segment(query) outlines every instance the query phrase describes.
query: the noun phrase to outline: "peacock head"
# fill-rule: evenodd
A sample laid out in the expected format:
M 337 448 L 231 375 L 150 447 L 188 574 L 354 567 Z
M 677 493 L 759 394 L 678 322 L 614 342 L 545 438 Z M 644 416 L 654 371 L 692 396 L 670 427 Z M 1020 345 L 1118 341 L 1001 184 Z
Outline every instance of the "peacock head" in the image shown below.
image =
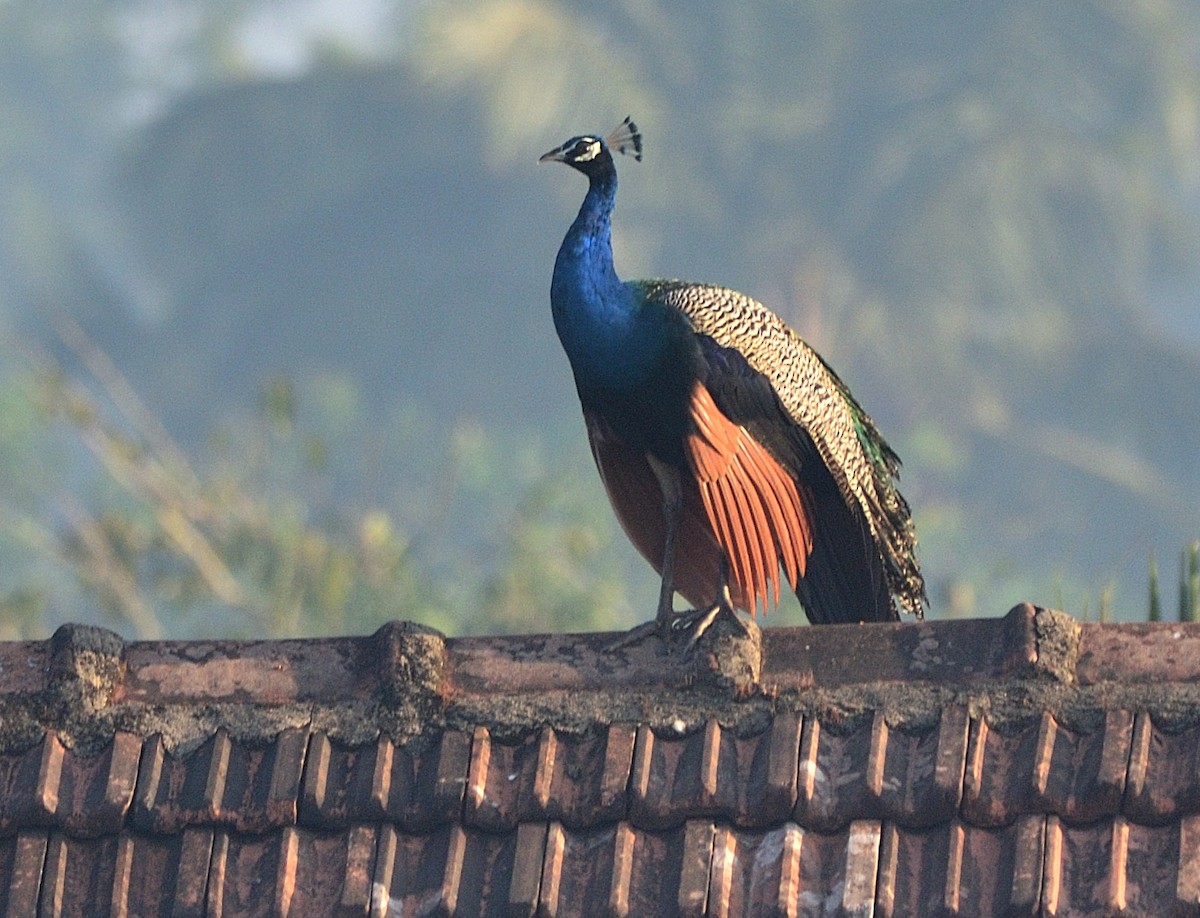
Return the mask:
M 612 151 L 633 155 L 638 162 L 642 157 L 642 136 L 630 117 L 626 117 L 622 123 L 606 137 L 587 135 L 574 137 L 539 158 L 539 162 L 561 161 L 590 177 L 613 168 Z

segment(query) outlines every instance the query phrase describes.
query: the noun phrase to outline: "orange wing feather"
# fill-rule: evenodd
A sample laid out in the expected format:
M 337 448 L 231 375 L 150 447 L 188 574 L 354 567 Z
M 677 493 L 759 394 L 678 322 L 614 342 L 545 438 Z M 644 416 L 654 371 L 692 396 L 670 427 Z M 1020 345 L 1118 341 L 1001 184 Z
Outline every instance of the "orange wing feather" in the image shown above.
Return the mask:
M 747 430 L 731 421 L 719 410 L 707 388 L 699 382 L 693 390 L 690 407 L 696 431 L 685 439 L 685 453 L 695 476 L 703 508 L 714 532 L 729 561 L 735 604 L 754 613 L 761 603 L 765 613 L 772 592 L 777 603 L 781 595 L 780 563 L 793 590 L 803 574 L 812 548 L 811 528 L 796 482 Z
M 706 387 L 696 384 L 689 408 L 696 430 L 685 439 L 684 449 L 693 475 L 684 475 L 681 531 L 678 536 L 674 588 L 694 606 L 703 607 L 719 598 L 722 556 L 729 559 L 730 595 L 736 607 L 752 612 L 781 598 L 780 568 L 794 591 L 812 549 L 811 527 L 796 482 L 748 431 L 728 419 L 717 407 Z M 593 455 L 618 520 L 639 552 L 661 573 L 665 529 L 659 485 L 645 456 L 617 439 L 598 418 L 585 415 Z

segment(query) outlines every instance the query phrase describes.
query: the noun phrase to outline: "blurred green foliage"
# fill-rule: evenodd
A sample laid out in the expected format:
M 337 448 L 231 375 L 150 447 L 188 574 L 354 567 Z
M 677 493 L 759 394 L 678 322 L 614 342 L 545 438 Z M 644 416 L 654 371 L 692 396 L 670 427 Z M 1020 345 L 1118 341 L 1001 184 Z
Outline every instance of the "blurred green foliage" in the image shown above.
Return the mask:
M 490 534 L 499 564 L 459 564 L 435 577 L 433 554 L 416 549 L 401 517 L 406 503 L 421 504 L 429 495 L 397 493 L 395 506 L 352 509 L 356 502 L 334 494 L 329 454 L 365 443 L 366 434 L 353 423 L 353 392 L 336 381 L 317 381 L 304 392 L 282 377 L 265 386 L 257 411 L 220 431 L 200 460 L 185 455 L 113 365 L 72 322 L 62 325 L 64 336 L 90 374 L 74 379 L 47 361 L 0 393 L 9 408 L 0 438 L 0 454 L 9 465 L 43 472 L 0 504 L 0 538 L 7 557 L 25 560 L 0 596 L 0 616 L 10 639 L 50 628 L 51 601 L 64 577 L 74 581 L 107 623 L 134 637 L 152 639 L 174 634 L 235 636 L 361 633 L 399 616 L 455 633 L 528 630 L 531 621 L 548 630 L 583 630 L 622 626 L 628 619 L 630 578 L 610 546 L 611 530 L 596 517 L 608 509 L 581 498 L 568 476 L 539 472 L 518 488 L 513 507 L 476 500 L 514 484 L 501 481 L 500 446 L 478 428 L 458 430 L 445 461 L 446 478 L 472 502 L 471 517 Z M 82 445 L 92 459 L 73 473 L 40 463 L 38 456 L 54 441 Z
M 1177 620 L 1181 622 L 1200 622 L 1200 539 L 1190 543 L 1180 554 L 1179 559 Z M 1150 559 L 1148 584 L 1149 598 L 1147 620 L 1151 622 L 1162 621 L 1163 617 L 1157 560 L 1152 554 Z
M 510 507 L 486 500 L 502 483 L 502 446 L 477 427 L 460 428 L 450 440 L 445 480 L 466 493 L 479 526 L 495 526 L 494 563 L 438 568 L 434 555 L 417 551 L 397 515 L 404 506 L 348 511 L 349 502 L 331 497 L 329 467 L 333 438 L 362 445 L 364 433 L 353 425 L 355 395 L 346 384 L 327 380 L 302 393 L 283 377 L 264 387 L 257 412 L 216 435 L 201 464 L 185 456 L 111 363 L 71 322 L 60 327 L 90 376 L 75 380 L 49 362 L 1 389 L 0 455 L 8 466 L 37 471 L 0 504 L 0 550 L 16 563 L 0 594 L 1 638 L 13 639 L 46 631 L 64 577 L 77 583 L 76 597 L 96 605 L 103 621 L 136 638 L 155 639 L 174 634 L 241 637 L 361 633 L 399 615 L 453 633 L 520 632 L 533 622 L 550 631 L 624 628 L 636 621 L 634 588 L 652 596 L 653 585 L 622 563 L 606 507 L 575 487 L 575 472 L 547 472 L 538 456 L 526 456 L 527 481 Z M 1200 621 L 1200 546 L 1197 540 L 1179 555 L 1178 621 Z M 975 573 L 968 566 L 946 594 L 943 615 L 968 615 L 978 604 L 969 587 Z M 40 460 L 63 453 L 73 439 L 94 459 L 71 485 L 69 469 Z M 1092 614 L 1086 590 L 1069 600 L 1060 582 L 1052 603 L 1088 620 Z M 1012 590 L 1012 604 L 1034 586 L 1016 570 L 990 571 Z M 1157 565 L 1150 556 L 1148 620 L 1162 619 Z M 1096 618 L 1112 620 L 1114 586 L 1110 582 L 1099 593 Z

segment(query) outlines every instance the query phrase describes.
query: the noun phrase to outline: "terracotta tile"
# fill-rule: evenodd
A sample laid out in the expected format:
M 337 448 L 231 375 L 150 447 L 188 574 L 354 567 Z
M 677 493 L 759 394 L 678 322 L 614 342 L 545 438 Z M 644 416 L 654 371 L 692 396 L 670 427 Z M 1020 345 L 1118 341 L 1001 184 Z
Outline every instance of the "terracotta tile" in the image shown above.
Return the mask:
M 99 838 L 78 838 L 62 833 L 50 833 L 46 862 L 42 878 L 41 913 L 65 916 L 81 916 L 85 914 L 108 914 L 113 899 L 114 867 L 118 862 L 119 837 L 115 835 L 104 835 Z
M 1200 630 L 1179 623 L 1163 622 L 1159 623 L 1127 623 L 1117 627 L 1095 624 L 1081 624 L 1077 676 L 1081 684 L 1089 685 L 1107 682 L 1140 683 L 1185 683 L 1200 680 Z
M 371 652 L 371 637 L 306 640 L 129 642 L 124 649 L 125 668 L 119 695 L 125 703 L 182 705 L 241 704 L 251 700 L 272 705 L 319 699 L 345 699 L 367 697 L 378 690 L 378 668 Z
M 1076 733 L 1060 725 L 1049 711 L 1044 713 L 1038 722 L 1012 734 L 993 730 L 984 719 L 972 722 L 964 787 L 963 813 L 968 820 L 982 826 L 1003 825 L 1026 813 L 1054 814 L 1073 822 L 1086 822 L 1121 812 L 1133 719 L 1125 710 L 1108 711 L 1103 725 L 1092 732 Z
M 703 729 L 684 737 L 661 736 L 643 725 L 638 732 L 632 768 L 630 818 L 639 827 L 652 829 L 676 827 L 693 818 L 723 814 L 730 817 L 736 810 L 736 787 L 732 778 L 738 771 L 737 749 L 732 737 L 727 737 L 717 721 L 709 720 Z M 723 774 L 729 779 L 721 782 L 717 779 Z
M 57 823 L 76 836 L 98 836 L 119 831 L 131 806 L 136 785 L 142 742 L 136 735 L 119 731 L 104 750 L 96 756 L 85 757 L 73 752 L 67 754 L 62 775 Z
M 402 806 L 401 825 L 416 827 L 458 822 L 461 818 L 462 806 L 469 768 L 471 736 L 464 732 L 448 730 L 441 734 L 434 745 L 418 759 L 413 759 L 413 779 L 408 786 L 406 794 L 397 795 L 397 786 L 393 783 L 393 795 L 389 803 L 389 813 L 394 813 L 397 800 Z
M 275 910 L 280 855 L 282 846 L 282 831 L 261 835 L 231 835 L 220 831 L 214 839 L 214 861 L 208 890 L 207 902 L 210 915 L 270 915 L 283 910 Z
M 295 823 L 299 783 L 307 737 L 304 731 L 284 730 L 268 746 L 235 743 L 225 731 L 218 731 L 211 739 L 187 755 L 168 754 L 160 737 L 151 738 L 145 745 L 133 800 L 134 823 L 147 831 L 174 832 L 186 826 L 224 825 L 252 833 Z M 107 805 L 111 815 L 122 804 L 129 777 L 128 770 L 134 763 L 131 746 L 125 745 L 113 759 L 107 776 L 118 780 L 107 785 L 109 795 L 116 795 Z
M 1029 816 L 1001 829 L 979 828 L 957 821 L 933 829 L 911 830 L 885 823 L 882 838 L 876 912 L 879 916 L 1008 915 L 1036 915 L 1041 884 L 1031 882 L 1029 863 L 1041 866 L 1041 819 Z
M 841 900 L 841 909 L 846 915 L 870 915 L 876 895 L 882 831 L 881 823 L 871 820 L 859 820 L 851 823 L 847 838 Z
M 516 832 L 514 860 L 508 899 L 508 913 L 515 918 L 529 918 L 535 914 L 540 895 L 541 881 L 546 852 L 548 824 L 540 822 L 521 823 Z
M 614 859 L 617 847 L 618 824 L 590 830 L 571 830 L 553 822 L 549 828 L 538 915 L 546 917 L 607 914 L 613 895 Z M 670 900 L 662 898 L 664 905 Z
M 665 831 L 642 831 L 627 821 L 615 826 L 611 843 L 612 863 L 608 879 L 606 899 L 594 914 L 639 916 L 651 914 L 675 917 L 688 913 L 696 890 L 688 890 L 685 884 L 692 880 L 687 871 L 698 869 L 704 857 L 703 831 L 689 835 L 687 826 Z
M 131 812 L 132 824 L 142 831 L 157 831 L 161 834 L 177 831 L 181 822 L 168 804 L 170 792 L 168 784 L 175 771 L 170 766 L 164 740 L 159 734 L 144 740 Z
M 734 739 L 739 767 L 736 774 L 723 772 L 718 779 L 721 784 L 733 784 L 736 803 L 731 818 L 733 822 L 746 827 L 764 827 L 778 825 L 782 814 L 789 812 L 794 805 L 798 795 L 798 760 L 803 720 L 797 713 L 781 712 L 775 715 L 768 730 L 754 737 Z
M 315 733 L 308 740 L 298 818 L 300 824 L 315 828 L 345 828 L 357 818 L 380 819 L 387 801 L 372 798 L 369 785 L 376 773 L 375 765 L 381 753 L 380 747 L 386 742 L 386 754 L 389 758 L 393 752 L 388 741 L 357 747 L 347 747 L 333 741 L 324 733 Z
M 1178 896 L 1179 882 L 1181 877 L 1180 832 L 1175 826 L 1153 827 L 1137 825 L 1118 818 L 1114 823 L 1114 847 L 1120 852 L 1112 871 L 1114 879 L 1119 878 L 1121 884 L 1120 897 L 1128 914 L 1159 914 L 1164 915 L 1181 912 L 1187 906 Z
M 189 900 L 185 890 L 179 890 L 177 881 L 183 834 L 159 835 L 144 835 L 131 833 L 123 836 L 118 851 L 119 873 L 113 889 L 113 911 L 135 916 L 169 914 L 174 910 L 177 896 Z
M 362 914 L 370 897 L 369 887 L 362 882 L 373 866 L 374 836 L 372 831 L 352 829 L 346 832 L 330 833 L 311 832 L 300 828 L 284 829 L 276 873 L 276 881 L 279 888 L 289 889 L 287 914 L 299 916 L 332 915 L 345 912 Z
M 520 819 L 522 798 L 529 800 L 533 795 L 533 787 L 537 778 L 538 738 L 533 734 L 520 744 L 492 743 L 489 729 L 481 726 L 472 735 L 470 764 L 464 796 L 463 821 L 465 825 L 495 831 L 514 830 Z
M 1186 817 L 1181 821 L 1177 838 L 1176 880 L 1174 886 L 1175 911 L 1189 914 L 1200 913 L 1200 815 Z
M 664 917 L 704 914 L 712 826 L 699 821 L 672 830 L 654 831 L 640 829 L 627 821 L 592 830 L 573 830 L 552 822 L 548 828 L 537 915 L 550 916 L 660 915 Z
M 66 891 L 68 862 L 73 859 L 68 857 L 68 844 L 66 838 L 58 833 L 52 833 L 48 840 L 45 860 L 43 864 L 38 914 L 47 918 L 55 918 L 72 913 L 66 911 Z M 85 903 L 94 911 L 98 903 Z
M 0 641 L 0 673 L 4 674 L 0 682 L 0 697 L 8 701 L 25 696 L 29 697 L 44 691 L 47 687 L 50 670 L 49 661 L 51 650 L 50 641 L 32 641 L 28 642 Z
M 206 910 L 206 894 L 208 879 L 212 862 L 214 833 L 211 828 L 190 827 L 181 832 L 178 858 L 171 876 L 175 885 L 174 908 L 176 913 L 185 916 L 202 916 Z
M 945 822 L 955 816 L 961 799 L 967 746 L 968 714 L 964 707 L 952 706 L 942 709 L 936 727 L 917 732 L 892 729 L 886 731 L 886 746 L 877 740 L 883 716 L 877 712 L 875 719 L 868 772 L 868 792 L 878 800 L 878 813 L 883 818 L 911 828 L 919 828 Z M 881 756 L 882 762 L 874 765 L 876 756 Z
M 377 844 L 377 830 L 375 826 L 356 826 L 347 833 L 345 845 L 345 879 L 337 905 L 337 914 L 343 916 L 366 915 L 371 899 L 371 883 L 374 872 Z
M 225 825 L 243 832 L 261 832 L 294 824 L 297 817 L 300 783 L 308 737 L 306 730 L 284 730 L 268 746 L 221 741 L 221 733 L 214 738 L 214 749 L 208 759 L 204 799 L 213 824 Z
M 301 824 L 315 828 L 344 828 L 354 823 L 393 820 L 405 830 L 419 830 L 459 820 L 471 759 L 471 736 L 451 730 L 407 746 L 396 746 L 385 736 L 366 746 L 351 747 L 330 740 L 325 733 L 314 734 L 309 741 L 304 769 L 298 819 Z
M 1059 726 L 1051 715 L 1045 715 L 1039 728 L 1039 757 L 1034 766 L 1035 778 L 1034 787 L 1047 812 L 1053 813 L 1072 823 L 1089 822 L 1116 815 L 1120 810 L 1124 789 L 1133 718 L 1126 710 L 1108 711 L 1102 728 L 1088 733 L 1075 733 Z
M 746 698 L 670 720 L 636 717 L 571 733 L 550 718 L 521 734 L 509 724 L 469 723 L 462 711 L 481 709 L 490 682 L 511 671 L 506 691 L 536 691 L 546 711 L 557 703 L 551 681 L 567 675 L 579 691 L 659 692 L 685 706 L 693 702 L 666 662 L 645 652 L 618 674 L 598 635 L 450 640 L 419 689 L 423 705 L 457 704 L 455 690 L 472 696 L 449 728 L 396 717 L 387 730 L 327 733 L 302 726 L 252 733 L 253 711 L 329 695 L 355 706 L 378 691 L 384 705 L 405 705 L 410 650 L 430 636 L 396 630 L 370 638 L 317 641 L 127 645 L 95 638 L 115 664 L 96 704 L 121 704 L 120 723 L 136 723 L 140 704 L 202 705 L 215 728 L 173 753 L 161 737 L 124 732 L 86 754 L 52 728 L 0 753 L 0 914 L 387 915 L 796 915 L 1200 915 L 1200 714 L 1187 715 L 1188 686 L 1157 688 L 1172 698 L 1170 729 L 1139 707 L 1141 695 L 1110 683 L 1127 663 L 1172 679 L 1193 664 L 1178 654 L 1200 636 L 1200 627 L 1079 631 L 1080 683 L 1069 680 L 1070 651 L 1038 643 L 1041 625 L 1053 625 L 1071 642 L 1070 622 L 1023 606 L 1002 620 L 846 629 L 783 629 L 765 634 L 767 665 L 792 695 Z M 959 703 L 889 722 L 887 679 L 904 680 L 905 699 L 978 697 L 980 713 L 1007 703 L 1008 683 L 1033 680 L 1062 703 L 1013 730 L 1000 730 Z M 55 673 L 67 680 L 94 634 L 56 637 Z M 848 718 L 830 698 L 854 680 L 876 679 Z M 213 714 L 212 701 L 244 706 L 236 729 Z M 1 658 L 46 655 L 46 643 Z M 388 676 L 378 676 L 380 641 L 386 644 Z M 805 696 L 819 674 L 819 696 Z
M 1003 678 L 1033 666 L 1038 658 L 1035 619 L 1038 609 L 1023 603 L 1001 618 L 862 626 L 856 625 L 849 629 L 813 628 L 772 629 L 765 644 L 762 682 L 780 687 L 804 689 L 814 684 L 826 688 L 864 682 L 891 682 L 908 685 L 921 682 L 944 683 L 973 683 Z
M 680 847 L 680 868 L 678 888 L 675 903 L 681 916 L 699 916 L 703 914 L 707 904 L 715 830 L 714 824 L 703 820 L 692 820 L 686 823 Z
M 45 830 L 31 829 L 1 840 L 0 846 L 0 914 L 17 916 L 37 914 L 48 846 L 48 836 Z
M 714 840 L 708 904 L 709 915 L 804 915 L 824 912 L 831 893 L 845 890 L 849 832 L 821 833 L 804 829 L 794 823 L 785 823 L 777 828 L 766 831 L 717 828 Z M 862 863 L 856 856 L 852 864 L 858 867 Z
M 126 832 L 117 837 L 110 894 L 108 899 L 111 915 L 123 917 L 130 914 L 129 904 L 131 900 L 131 890 L 130 886 L 133 874 L 133 859 L 135 851 L 134 837 L 132 833 Z
M 793 819 L 804 828 L 824 832 L 844 829 L 854 818 L 880 816 L 879 797 L 868 788 L 869 767 L 874 760 L 878 775 L 886 750 L 886 739 L 881 740 L 871 721 L 862 721 L 852 729 L 835 732 L 815 718 L 807 718 L 804 723 L 799 753 L 797 801 L 793 811 Z M 873 732 L 875 737 L 876 756 L 872 759 Z
M 601 731 L 595 731 L 579 737 L 561 736 L 548 727 L 538 735 L 535 748 L 524 765 L 533 771 L 531 780 L 522 783 L 523 793 L 519 800 L 519 819 L 561 820 L 567 826 L 585 826 L 618 821 L 628 815 L 630 777 L 635 747 L 636 729 L 630 725 L 614 724 Z
M 371 914 L 425 914 L 436 915 L 470 914 L 483 916 L 508 914 L 518 833 L 493 833 L 466 830 L 459 826 L 448 826 L 426 835 L 404 835 L 385 825 L 381 833 L 375 866 Z
M 509 827 L 528 820 L 558 820 L 573 826 L 617 821 L 626 817 L 629 780 L 636 734 L 632 727 L 615 724 L 602 733 L 590 733 L 581 737 L 561 735 L 548 727 L 516 744 L 492 742 L 488 731 L 477 731 L 472 744 L 472 762 L 465 801 L 466 822 L 488 828 Z
M 9 756 L 0 756 L 0 834 L 36 826 L 49 827 L 57 824 L 62 772 L 66 751 L 54 731 L 47 731 L 39 742 L 24 752 Z
M 1178 732 L 1166 731 L 1155 725 L 1150 714 L 1140 711 L 1134 719 L 1125 796 L 1122 811 L 1129 819 L 1146 824 L 1160 824 L 1175 818 L 1200 813 L 1200 725 Z
M 179 832 L 190 826 L 213 825 L 225 818 L 225 789 L 229 774 L 229 763 L 233 744 L 225 731 L 219 731 L 211 738 L 189 754 L 175 755 L 168 752 L 161 737 L 152 737 L 144 746 L 134 798 L 133 813 L 135 825 L 144 830 L 163 834 Z

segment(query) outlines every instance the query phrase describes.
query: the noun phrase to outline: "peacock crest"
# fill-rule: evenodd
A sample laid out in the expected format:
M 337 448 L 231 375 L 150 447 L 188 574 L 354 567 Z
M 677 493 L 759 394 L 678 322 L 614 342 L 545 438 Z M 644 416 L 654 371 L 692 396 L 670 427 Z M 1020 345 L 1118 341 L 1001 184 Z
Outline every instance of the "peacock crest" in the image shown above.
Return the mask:
M 632 155 L 635 160 L 641 162 L 643 150 L 643 137 L 635 124 L 628 115 L 618 127 L 613 130 L 605 139 L 605 144 L 612 150 L 624 155 Z

